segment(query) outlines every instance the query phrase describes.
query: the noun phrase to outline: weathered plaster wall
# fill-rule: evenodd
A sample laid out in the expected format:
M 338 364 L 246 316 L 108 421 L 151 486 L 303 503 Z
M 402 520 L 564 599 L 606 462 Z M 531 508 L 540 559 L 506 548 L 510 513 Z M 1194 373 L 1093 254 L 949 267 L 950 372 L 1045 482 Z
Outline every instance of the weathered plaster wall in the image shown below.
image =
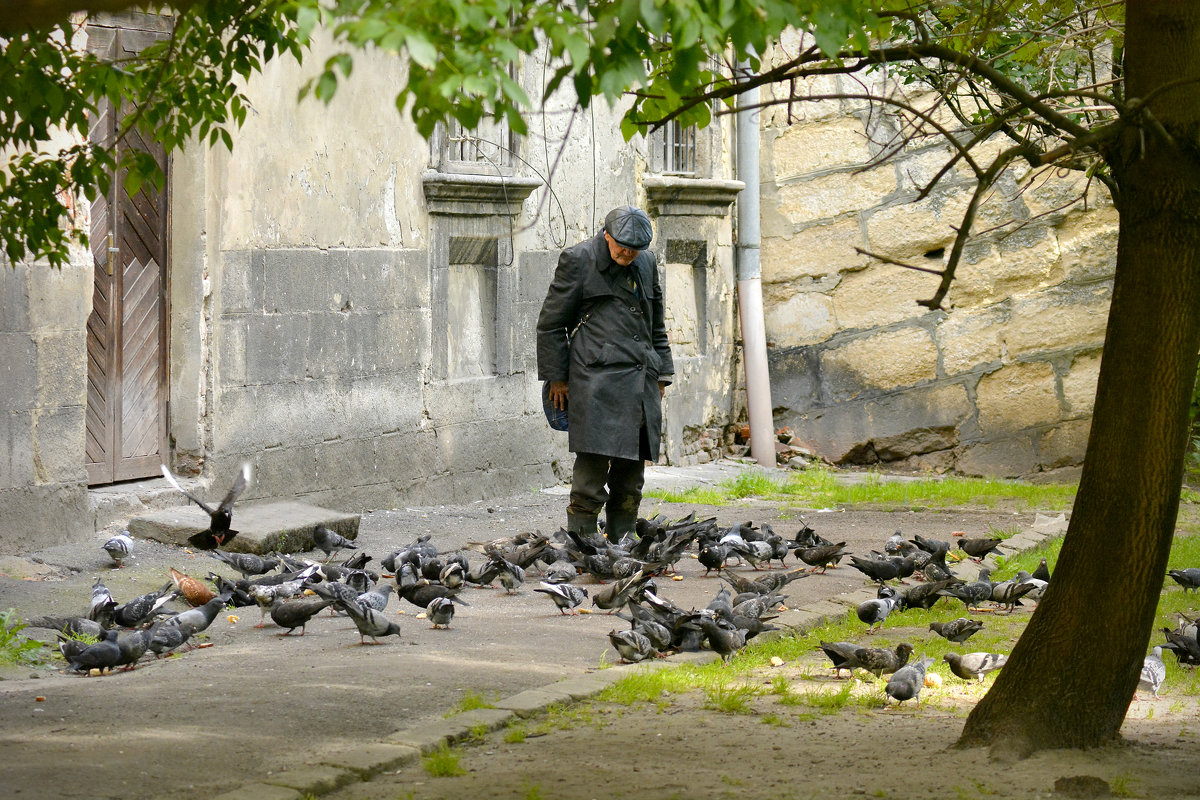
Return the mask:
M 950 155 L 944 144 L 921 142 L 882 164 L 874 161 L 889 134 L 886 119 L 857 103 L 825 101 L 794 106 L 791 120 L 782 109 L 763 116 L 763 274 L 776 424 L 791 426 L 806 447 L 837 463 L 899 462 L 900 466 L 1012 477 L 1079 465 L 1083 457 L 1106 322 L 1117 235 L 1117 217 L 1106 196 L 1092 191 L 1086 208 L 1062 209 L 1086 187 L 1075 175 L 1015 172 L 987 196 L 944 310 L 931 311 L 915 302 L 932 296 L 939 278 L 885 263 L 856 249 L 940 269 L 972 189 L 967 175 L 952 170 L 921 203 L 912 201 Z M 832 77 L 813 86 L 815 93 L 838 88 Z
M 256 111 L 235 138 L 235 148 L 176 159 L 175 196 L 176 235 L 173 240 L 172 394 L 194 399 L 172 407 L 176 464 L 200 469 L 206 481 L 221 485 L 243 459 L 254 464 L 254 481 L 245 498 L 296 497 L 336 508 L 361 509 L 406 503 L 468 501 L 551 482 L 570 473 L 565 437 L 551 432 L 542 416 L 534 353 L 535 322 L 561 248 L 594 234 L 609 207 L 646 201 L 640 186 L 645 160 L 640 143 L 624 144 L 613 109 L 573 113 L 563 100 L 532 121 L 520 155 L 531 167 L 514 166 L 510 180 L 551 177 L 549 198 L 536 188 L 511 217 L 491 212 L 504 201 L 447 203 L 425 196 L 432 149 L 390 103 L 404 67 L 397 59 L 378 54 L 358 57 L 353 75 L 328 108 L 310 100 L 296 107 L 294 94 L 310 72 L 282 61 L 249 87 Z M 656 252 L 665 260 L 668 242 L 683 237 L 706 245 L 704 315 L 708 354 L 681 340 L 686 355 L 668 406 L 668 458 L 697 460 L 701 427 L 726 423 L 730 405 L 726 359 L 732 348 L 730 218 L 727 213 L 691 218 L 657 217 Z M 696 334 L 693 265 L 678 270 L 664 262 L 677 338 Z M 483 266 L 456 252 L 474 242 L 493 257 Z M 315 65 L 327 55 L 319 45 L 308 60 Z M 543 70 L 534 66 L 524 71 L 533 81 Z

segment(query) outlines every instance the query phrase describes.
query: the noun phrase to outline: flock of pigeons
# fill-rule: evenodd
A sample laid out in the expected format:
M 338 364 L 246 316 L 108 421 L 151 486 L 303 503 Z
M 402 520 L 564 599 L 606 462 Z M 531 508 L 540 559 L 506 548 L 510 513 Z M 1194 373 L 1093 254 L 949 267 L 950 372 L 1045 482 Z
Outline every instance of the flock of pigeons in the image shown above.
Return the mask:
M 806 525 L 791 540 L 751 521 L 721 528 L 714 519 L 638 519 L 636 529 L 619 542 L 610 542 L 602 532 L 521 533 L 441 554 L 427 534 L 378 561 L 382 572 L 370 568 L 371 558 L 338 533 L 319 525 L 313 530 L 313 544 L 326 555 L 323 563 L 279 554 L 264 556 L 219 550 L 238 534 L 231 526 L 233 506 L 250 477 L 244 466 L 226 497 L 215 508 L 186 491 L 164 466 L 163 473 L 175 487 L 209 514 L 211 527 L 188 540 L 242 575 L 235 581 L 210 572 L 206 582 L 172 569 L 170 583 L 119 605 L 99 578 L 86 617 L 35 617 L 26 624 L 58 630 L 62 655 L 73 670 L 95 674 L 133 666 L 149 652 L 159 656 L 187 647 L 226 607 L 260 607 L 260 628 L 268 615 L 288 636 L 327 607 L 352 619 L 363 643 L 400 633 L 399 625 L 383 616 L 392 594 L 420 609 L 435 628 L 449 628 L 465 587 L 501 585 L 507 593 L 516 592 L 535 571 L 540 579 L 534 591 L 545 595 L 562 614 L 577 613 L 584 601 L 629 623 L 628 629 L 609 631 L 609 640 L 624 662 L 637 662 L 675 652 L 709 648 L 727 660 L 762 631 L 772 631 L 789 583 L 837 565 L 847 555 L 851 566 L 879 584 L 877 597 L 857 606 L 857 616 L 873 634 L 893 612 L 930 607 L 944 597 L 958 599 L 970 613 L 989 601 L 1010 613 L 1023 599 L 1039 601 L 1051 578 L 1044 558 L 1033 574 L 1022 571 L 1007 581 L 994 582 L 984 567 L 973 582 L 956 577 L 947 564 L 951 542 L 894 534 L 878 549 L 861 556 L 848 553 L 845 542 L 830 543 Z M 905 642 L 892 649 L 866 647 L 850 642 L 820 642 L 836 673 L 860 668 L 879 678 L 888 675 L 886 694 L 899 703 L 919 697 L 931 658 L 908 662 L 914 648 Z M 684 609 L 663 596 L 659 581 L 673 574 L 678 560 L 693 552 L 707 575 L 717 571 L 724 584 L 704 609 Z M 1166 674 L 1160 651 L 1172 650 L 1183 664 L 1200 664 L 1196 621 L 1186 620 L 1145 660 L 1140 687 L 1157 695 Z M 1004 667 L 1006 654 L 982 652 L 946 653 L 944 659 L 952 673 L 964 680 L 982 681 L 984 674 Z M 930 629 L 950 642 L 963 644 L 984 626 L 977 619 L 966 617 L 930 624 Z M 961 538 L 955 544 L 964 556 L 980 561 L 1002 544 L 999 538 Z M 132 553 L 133 539 L 123 532 L 103 545 L 117 567 Z M 1188 590 L 1200 589 L 1200 568 L 1169 573 Z M 757 578 L 729 569 L 732 560 L 754 568 Z M 601 588 L 590 591 L 575 580 L 592 575 Z M 329 563 L 340 550 L 357 551 L 342 563 Z M 887 583 L 911 577 L 920 582 L 902 589 Z M 189 609 L 172 612 L 166 605 L 179 597 Z M 786 570 L 788 554 L 808 566 Z M 785 570 L 764 572 L 777 561 Z M 471 564 L 467 552 L 482 554 Z

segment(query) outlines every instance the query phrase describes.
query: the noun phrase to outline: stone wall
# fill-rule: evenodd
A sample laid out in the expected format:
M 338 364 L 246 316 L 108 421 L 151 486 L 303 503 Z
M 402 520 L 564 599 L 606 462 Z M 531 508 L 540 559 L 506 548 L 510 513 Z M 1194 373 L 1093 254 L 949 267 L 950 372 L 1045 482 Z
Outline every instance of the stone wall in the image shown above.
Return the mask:
M 913 200 L 950 155 L 943 143 L 924 141 L 881 163 L 877 158 L 888 132 L 885 118 L 860 103 L 824 101 L 763 114 L 763 277 L 776 425 L 790 425 L 804 447 L 838 464 L 891 463 L 903 468 L 1016 477 L 1080 465 L 1084 453 L 1115 264 L 1118 219 L 1106 195 L 1092 190 L 1086 206 L 1069 202 L 1087 188 L 1080 177 L 1047 172 L 1010 174 L 986 198 L 943 310 L 931 311 L 916 302 L 933 296 L 939 277 L 887 263 L 861 251 L 920 266 L 941 268 L 972 189 L 968 176 L 953 170 L 920 203 Z M 815 92 L 838 89 L 832 78 L 814 87 Z
M 0 553 L 20 552 L 35 545 L 46 546 L 67 541 L 90 531 L 83 452 L 86 381 L 77 380 L 86 367 L 84 331 L 90 307 L 91 269 L 0 264 L 0 519 Z

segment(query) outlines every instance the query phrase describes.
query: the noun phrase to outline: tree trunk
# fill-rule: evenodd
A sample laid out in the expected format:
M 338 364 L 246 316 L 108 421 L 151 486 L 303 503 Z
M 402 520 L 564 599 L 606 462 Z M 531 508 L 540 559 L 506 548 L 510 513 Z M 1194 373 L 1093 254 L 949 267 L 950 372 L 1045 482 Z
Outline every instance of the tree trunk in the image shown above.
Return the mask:
M 1147 106 L 1170 138 L 1143 115 L 1104 154 L 1117 184 L 1120 227 L 1114 285 L 1089 443 L 1071 521 L 1050 587 L 994 685 L 969 716 L 958 746 L 989 746 L 1022 756 L 1041 749 L 1092 747 L 1116 740 L 1138 680 L 1164 576 L 1175 524 L 1188 437 L 1188 412 L 1200 341 L 1200 83 L 1200 4 L 1160 0 L 1139 0 L 1127 4 L 1125 68 L 1129 101 L 1153 95 Z

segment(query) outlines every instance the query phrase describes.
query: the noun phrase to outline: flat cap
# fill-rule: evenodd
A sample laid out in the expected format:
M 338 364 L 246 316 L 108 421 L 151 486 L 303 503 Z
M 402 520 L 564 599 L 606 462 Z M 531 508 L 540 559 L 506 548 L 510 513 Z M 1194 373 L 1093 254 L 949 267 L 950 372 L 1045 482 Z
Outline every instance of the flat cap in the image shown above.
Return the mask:
M 623 247 L 638 250 L 644 250 L 651 244 L 653 233 L 651 222 L 647 214 L 640 209 L 628 205 L 615 208 L 609 212 L 605 219 L 605 230 L 613 240 Z

